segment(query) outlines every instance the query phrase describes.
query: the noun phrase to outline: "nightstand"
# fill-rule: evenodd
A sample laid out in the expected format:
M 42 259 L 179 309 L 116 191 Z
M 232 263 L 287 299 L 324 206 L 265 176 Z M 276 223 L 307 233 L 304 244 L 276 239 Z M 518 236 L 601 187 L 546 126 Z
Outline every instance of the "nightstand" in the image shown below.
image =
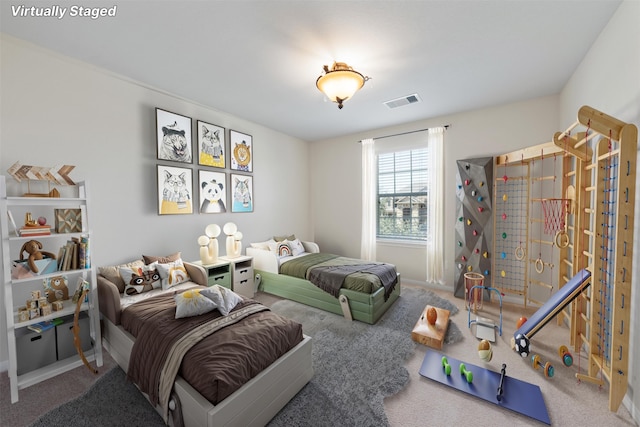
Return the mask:
M 217 262 L 212 264 L 203 264 L 200 260 L 191 262 L 194 264 L 200 265 L 205 269 L 208 279 L 207 284 L 208 286 L 219 285 L 232 290 L 232 282 L 231 263 L 227 260 L 223 260 L 219 258 Z
M 220 262 L 228 262 L 231 264 L 232 280 L 232 290 L 241 295 L 249 298 L 253 298 L 255 293 L 254 280 L 253 257 L 249 256 L 240 256 L 235 258 L 219 257 Z

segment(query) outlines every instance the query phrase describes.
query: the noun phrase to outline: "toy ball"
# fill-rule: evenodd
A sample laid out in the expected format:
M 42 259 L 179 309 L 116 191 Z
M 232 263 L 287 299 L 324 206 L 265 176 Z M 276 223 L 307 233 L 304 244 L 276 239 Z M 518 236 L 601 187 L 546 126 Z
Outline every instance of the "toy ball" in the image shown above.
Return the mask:
M 527 318 L 523 316 L 519 318 L 516 324 L 516 328 L 519 329 L 527 320 Z
M 41 216 L 40 216 L 37 221 L 39 225 L 43 226 L 44 225 L 48 222 L 47 221 L 45 217 Z
M 507 217 L 506 213 L 503 213 L 502 215 L 502 219 L 505 220 L 507 219 Z
M 517 334 L 514 339 L 514 348 L 517 353 L 522 357 L 527 357 L 529 353 L 529 339 L 523 334 Z
M 437 312 L 435 308 L 434 307 L 430 307 L 427 311 L 427 320 L 430 325 L 435 325 L 435 324 L 437 320 Z
M 501 273 L 501 277 L 506 277 L 506 271 L 502 270 Z
M 506 194 L 504 194 L 502 198 L 505 203 L 508 199 L 508 195 Z
M 478 347 L 478 354 L 481 360 L 488 362 L 492 359 L 492 349 L 491 345 L 489 341 L 483 339 L 479 342 Z

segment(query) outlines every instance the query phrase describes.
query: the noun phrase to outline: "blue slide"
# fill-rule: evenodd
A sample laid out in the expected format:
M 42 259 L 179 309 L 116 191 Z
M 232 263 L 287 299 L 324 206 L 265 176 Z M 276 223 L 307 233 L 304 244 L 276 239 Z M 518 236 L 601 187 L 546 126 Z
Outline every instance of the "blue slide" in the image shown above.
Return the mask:
M 588 270 L 584 269 L 577 273 L 574 277 L 561 288 L 524 323 L 519 329 L 514 332 L 514 338 L 519 334 L 523 334 L 529 339 L 551 320 L 555 316 L 580 294 L 590 283 L 591 274 Z

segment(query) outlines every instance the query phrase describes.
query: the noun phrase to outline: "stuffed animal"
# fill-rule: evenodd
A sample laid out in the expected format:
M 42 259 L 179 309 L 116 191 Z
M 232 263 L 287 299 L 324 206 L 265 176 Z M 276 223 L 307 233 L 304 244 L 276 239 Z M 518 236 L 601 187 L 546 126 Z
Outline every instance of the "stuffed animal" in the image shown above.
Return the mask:
M 68 288 L 66 284 L 66 278 L 63 276 L 55 276 L 51 278 L 46 287 L 46 293 L 48 302 L 52 303 L 59 300 L 69 300 L 69 292 Z M 77 288 L 80 289 L 81 287 Z
M 43 246 L 41 242 L 34 240 L 29 240 L 23 244 L 20 253 L 20 260 L 24 260 L 24 252 L 27 252 L 29 254 L 28 259 L 28 264 L 30 268 L 34 273 L 38 273 L 38 268 L 35 262 L 37 260 L 42 260 L 46 256 L 50 258 L 55 259 L 56 258 L 54 254 L 46 251 L 41 251 Z

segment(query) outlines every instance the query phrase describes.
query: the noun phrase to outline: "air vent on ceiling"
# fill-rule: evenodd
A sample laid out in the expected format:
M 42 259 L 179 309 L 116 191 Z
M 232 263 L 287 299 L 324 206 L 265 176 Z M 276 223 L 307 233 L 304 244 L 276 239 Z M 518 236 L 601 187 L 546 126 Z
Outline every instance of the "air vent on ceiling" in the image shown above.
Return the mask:
M 412 94 L 405 96 L 399 98 L 384 102 L 384 103 L 388 108 L 392 109 L 407 105 L 422 102 L 417 94 Z

